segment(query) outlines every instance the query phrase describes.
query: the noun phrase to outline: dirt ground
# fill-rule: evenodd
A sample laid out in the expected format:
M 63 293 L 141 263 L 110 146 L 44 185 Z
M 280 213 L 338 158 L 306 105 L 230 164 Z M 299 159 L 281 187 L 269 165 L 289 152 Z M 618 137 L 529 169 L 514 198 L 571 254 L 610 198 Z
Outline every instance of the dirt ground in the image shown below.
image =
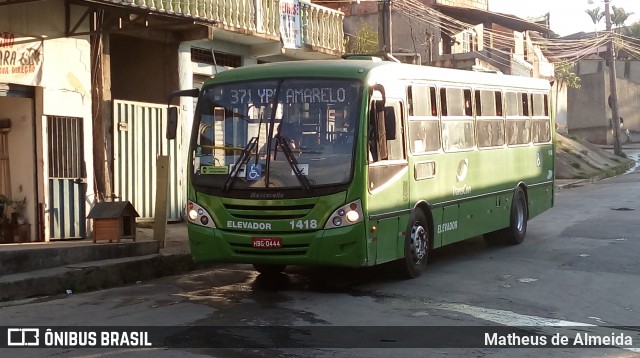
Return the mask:
M 557 149 L 556 158 L 556 179 L 592 179 L 596 180 L 612 176 L 623 173 L 628 169 L 633 160 L 617 156 L 610 152 L 586 141 L 579 138 L 570 138 L 557 133 L 556 136 Z

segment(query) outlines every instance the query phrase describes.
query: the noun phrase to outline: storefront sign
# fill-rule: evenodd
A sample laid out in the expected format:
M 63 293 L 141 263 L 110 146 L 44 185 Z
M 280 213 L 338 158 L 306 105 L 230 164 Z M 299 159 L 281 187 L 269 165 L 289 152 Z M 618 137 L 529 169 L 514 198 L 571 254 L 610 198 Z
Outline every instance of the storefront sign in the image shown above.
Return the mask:
M 29 37 L 24 37 L 8 32 L 0 32 L 0 83 L 11 83 L 27 85 L 36 85 L 40 83 L 43 55 L 43 44 L 42 40 Z
M 300 5 L 299 0 L 279 0 L 280 10 L 280 33 L 284 48 L 291 48 L 293 49 L 302 47 L 300 12 Z

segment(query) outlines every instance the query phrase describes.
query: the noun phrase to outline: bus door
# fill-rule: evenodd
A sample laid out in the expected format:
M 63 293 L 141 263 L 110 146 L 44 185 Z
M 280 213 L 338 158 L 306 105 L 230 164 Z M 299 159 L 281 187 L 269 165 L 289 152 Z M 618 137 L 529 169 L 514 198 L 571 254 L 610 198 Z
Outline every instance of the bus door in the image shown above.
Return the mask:
M 371 226 L 376 226 L 377 231 L 371 234 L 371 244 L 368 258 L 378 263 L 386 262 L 398 258 L 398 252 L 403 253 L 405 222 L 401 222 L 401 215 L 406 214 L 409 208 L 408 165 L 405 154 L 403 123 L 403 104 L 400 100 L 387 98 L 385 101 L 375 100 L 371 102 L 367 131 L 368 135 L 367 139 L 369 160 L 367 186 L 368 184 L 368 209 Z

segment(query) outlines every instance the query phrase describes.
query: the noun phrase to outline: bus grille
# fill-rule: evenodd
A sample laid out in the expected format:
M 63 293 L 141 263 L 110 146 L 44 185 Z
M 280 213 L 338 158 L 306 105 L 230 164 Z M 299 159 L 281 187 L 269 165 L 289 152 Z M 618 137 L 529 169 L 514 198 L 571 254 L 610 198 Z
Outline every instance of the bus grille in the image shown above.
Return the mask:
M 306 255 L 309 245 L 305 244 L 283 244 L 282 248 L 276 249 L 255 249 L 250 245 L 245 244 L 231 243 L 230 245 L 232 249 L 236 254 L 245 255 L 270 256 L 274 257 L 277 256 L 283 256 L 287 257 L 298 256 L 302 256 Z
M 305 216 L 314 208 L 314 204 L 293 205 L 281 206 L 267 206 L 245 205 L 241 205 L 225 204 L 224 207 L 233 217 L 240 219 L 272 220 L 291 219 L 301 218 Z

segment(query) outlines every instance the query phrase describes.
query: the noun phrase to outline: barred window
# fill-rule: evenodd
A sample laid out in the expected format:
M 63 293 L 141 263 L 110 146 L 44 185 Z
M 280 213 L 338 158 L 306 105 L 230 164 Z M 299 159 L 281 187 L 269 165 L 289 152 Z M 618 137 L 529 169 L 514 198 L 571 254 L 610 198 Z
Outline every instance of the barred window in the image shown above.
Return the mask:
M 195 62 L 226 67 L 234 68 L 241 67 L 242 63 L 240 56 L 218 52 L 207 49 L 192 47 L 191 50 L 191 58 L 192 62 Z M 213 59 L 215 54 L 215 60 Z

